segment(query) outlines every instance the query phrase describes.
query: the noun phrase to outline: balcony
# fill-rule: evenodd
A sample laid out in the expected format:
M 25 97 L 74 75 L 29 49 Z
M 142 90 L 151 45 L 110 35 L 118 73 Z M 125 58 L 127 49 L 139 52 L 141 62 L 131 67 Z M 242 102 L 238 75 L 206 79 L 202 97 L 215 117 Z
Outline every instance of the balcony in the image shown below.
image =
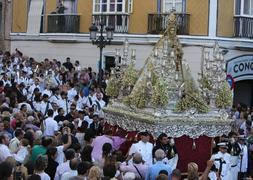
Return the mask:
M 101 22 L 107 26 L 111 26 L 114 27 L 114 32 L 117 33 L 128 33 L 129 21 L 129 15 L 127 14 L 94 14 L 92 17 L 92 22 L 96 24 L 94 25 L 98 26 L 100 23 Z
M 158 14 L 152 13 L 154 14 L 148 14 L 148 33 L 151 34 L 159 34 L 164 33 L 165 29 L 166 30 L 169 14 L 169 13 Z M 177 34 L 180 35 L 188 35 L 189 33 L 189 21 L 190 15 L 186 13 L 176 13 L 177 21 Z
M 79 33 L 80 23 L 80 16 L 76 14 L 50 14 L 48 15 L 47 16 L 47 33 Z
M 234 35 L 235 37 L 246 38 L 253 38 L 253 17 L 241 16 L 235 16 L 234 19 Z

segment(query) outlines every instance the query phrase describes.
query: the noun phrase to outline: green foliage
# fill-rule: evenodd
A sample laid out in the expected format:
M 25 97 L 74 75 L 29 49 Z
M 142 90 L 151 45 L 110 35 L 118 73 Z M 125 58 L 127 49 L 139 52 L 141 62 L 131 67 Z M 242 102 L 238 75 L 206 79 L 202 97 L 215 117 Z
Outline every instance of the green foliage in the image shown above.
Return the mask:
M 138 77 L 137 78 L 138 74 L 134 67 L 134 64 L 130 64 L 126 70 L 123 76 L 122 81 L 122 85 L 125 89 L 126 88 L 130 86 L 134 86 L 136 82 Z
M 203 90 L 205 88 L 210 90 L 212 87 L 211 88 L 212 83 L 211 82 L 207 77 L 206 75 L 203 75 L 201 80 L 200 83 L 202 84 Z
M 163 78 L 157 78 L 157 79 L 154 86 L 153 87 L 152 99 L 151 100 L 153 105 L 157 107 L 158 106 L 164 107 L 165 106 L 168 104 L 168 90 L 166 86 L 165 82 Z
M 111 97 L 118 97 L 120 89 L 120 82 L 118 81 L 117 80 L 115 76 L 114 76 L 110 78 L 107 85 L 106 90 L 106 94 Z
M 176 112 L 184 112 L 192 108 L 194 108 L 200 113 L 205 113 L 209 111 L 209 107 L 208 106 L 202 97 L 199 93 L 197 89 L 195 88 L 193 80 L 189 80 L 185 82 L 185 94 L 177 103 L 175 109 Z
M 126 105 L 131 106 L 131 105 L 137 108 L 142 108 L 146 107 L 148 100 L 148 88 L 146 87 L 147 81 L 145 77 L 141 82 L 138 83 L 141 83 L 137 85 L 139 85 L 138 88 L 134 89 L 130 95 L 124 98 L 123 103 Z
M 222 86 L 216 97 L 215 102 L 217 108 L 224 109 L 231 106 L 232 104 L 232 91 L 231 91 L 229 86 L 227 82 L 225 81 L 222 85 Z

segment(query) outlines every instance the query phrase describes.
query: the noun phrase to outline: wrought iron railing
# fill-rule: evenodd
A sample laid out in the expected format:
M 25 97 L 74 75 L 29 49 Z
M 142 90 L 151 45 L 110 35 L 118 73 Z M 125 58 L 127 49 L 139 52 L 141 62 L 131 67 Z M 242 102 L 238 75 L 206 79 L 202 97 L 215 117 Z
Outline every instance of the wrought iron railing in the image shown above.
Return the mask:
M 80 15 L 74 14 L 50 14 L 48 15 L 47 16 L 47 33 L 79 33 L 80 23 Z
M 128 33 L 129 21 L 129 15 L 127 14 L 94 14 L 92 17 L 92 22 L 98 27 L 101 22 L 107 26 L 111 26 L 114 27 L 114 32 L 117 33 Z
M 253 17 L 241 16 L 235 16 L 234 19 L 234 35 L 235 37 L 248 38 L 253 38 Z
M 148 33 L 153 34 L 159 34 L 163 33 L 166 29 L 168 21 L 169 13 L 164 13 L 160 14 L 154 13 L 152 14 L 148 14 Z M 177 21 L 177 34 L 180 35 L 188 35 L 189 33 L 189 24 L 190 14 L 184 13 L 176 13 Z

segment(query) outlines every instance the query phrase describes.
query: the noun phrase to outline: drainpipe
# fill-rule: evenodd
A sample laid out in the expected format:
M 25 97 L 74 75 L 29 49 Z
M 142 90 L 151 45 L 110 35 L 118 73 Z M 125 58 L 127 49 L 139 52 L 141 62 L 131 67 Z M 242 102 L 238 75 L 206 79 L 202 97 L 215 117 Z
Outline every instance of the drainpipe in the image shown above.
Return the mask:
M 157 13 L 161 13 L 161 0 L 157 0 Z

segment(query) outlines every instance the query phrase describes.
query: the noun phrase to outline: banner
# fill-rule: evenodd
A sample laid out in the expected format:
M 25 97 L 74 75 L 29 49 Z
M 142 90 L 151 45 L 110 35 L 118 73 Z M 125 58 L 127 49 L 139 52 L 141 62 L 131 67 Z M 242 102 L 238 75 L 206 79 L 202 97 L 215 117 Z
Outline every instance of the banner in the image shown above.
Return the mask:
M 231 76 L 235 80 L 233 81 L 237 81 L 244 80 L 253 79 L 253 55 L 241 55 L 243 56 L 239 56 L 232 59 L 227 62 L 227 74 Z

